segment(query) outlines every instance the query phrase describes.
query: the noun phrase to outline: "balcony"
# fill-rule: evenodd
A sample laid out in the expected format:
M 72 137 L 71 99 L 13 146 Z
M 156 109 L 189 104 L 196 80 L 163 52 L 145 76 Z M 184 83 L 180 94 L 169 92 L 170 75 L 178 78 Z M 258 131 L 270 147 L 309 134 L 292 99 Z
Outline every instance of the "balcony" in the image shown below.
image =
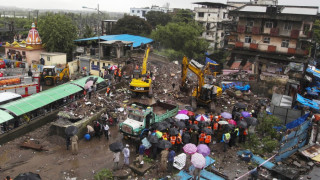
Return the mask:
M 261 28 L 257 26 L 253 26 L 255 27 L 252 27 L 252 34 L 255 35 L 260 34 L 260 30 Z
M 296 49 L 294 48 L 288 48 L 288 50 L 287 54 L 296 54 Z
M 273 53 L 276 52 L 276 46 L 270 45 L 269 44 L 267 52 Z
M 238 25 L 237 30 L 238 33 L 244 33 L 245 31 L 245 26 L 241 25 Z
M 243 48 L 243 44 L 245 43 L 242 42 L 236 42 L 235 45 L 236 48 Z
M 295 38 L 295 39 L 299 37 L 299 30 L 291 30 L 291 35 L 290 36 L 291 38 Z
M 245 28 L 245 32 L 248 33 L 252 33 L 252 31 L 253 27 L 248 26 Z
M 258 44 L 254 43 L 250 43 L 250 50 L 257 50 L 258 48 Z
M 271 28 L 270 31 L 270 35 L 273 36 L 278 36 L 279 34 L 279 28 Z
M 304 55 L 305 56 L 309 55 L 309 51 L 307 50 L 300 49 L 296 49 L 296 54 L 300 55 Z

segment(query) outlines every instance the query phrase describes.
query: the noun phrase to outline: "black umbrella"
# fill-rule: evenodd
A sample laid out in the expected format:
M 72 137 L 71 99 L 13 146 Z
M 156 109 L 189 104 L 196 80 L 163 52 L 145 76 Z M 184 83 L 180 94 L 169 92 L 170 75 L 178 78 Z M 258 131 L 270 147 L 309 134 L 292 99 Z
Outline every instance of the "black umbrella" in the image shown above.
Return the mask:
M 15 180 L 41 180 L 41 178 L 39 174 L 31 173 L 33 172 L 29 172 L 27 173 L 22 173 L 18 175 L 18 176 L 13 179 Z
M 194 124 L 193 123 L 190 127 L 190 129 L 196 130 L 200 130 L 199 129 L 198 125 Z
M 158 143 L 159 142 L 159 138 L 155 135 L 149 135 L 148 138 L 147 138 L 150 143 Z
M 157 130 L 162 131 L 166 130 L 167 128 L 163 123 L 159 123 L 156 128 Z
M 164 120 L 168 123 L 175 123 L 176 121 L 175 120 L 171 118 L 168 118 Z
M 77 135 L 78 129 L 76 126 L 68 126 L 65 130 L 66 135 L 70 137 L 75 135 L 76 133 Z
M 207 134 L 213 134 L 213 131 L 212 130 L 208 128 L 204 128 L 202 131 Z
M 167 128 L 170 128 L 171 124 L 165 121 L 161 122 L 161 124 Z
M 258 120 L 256 118 L 252 117 L 247 117 L 243 119 L 247 122 L 248 125 L 253 125 L 254 126 L 258 124 Z
M 248 126 L 246 121 L 242 120 L 237 123 L 238 126 L 243 128 L 247 128 L 247 126 Z
M 161 140 L 160 142 L 159 140 L 158 147 L 162 149 L 170 148 L 172 145 L 169 141 L 165 140 Z
M 247 105 L 243 103 L 238 102 L 238 103 L 235 104 L 236 107 L 242 109 L 248 108 L 247 107 Z
M 179 134 L 179 131 L 175 128 L 170 128 L 169 130 L 169 134 L 173 136 L 175 136 Z
M 113 152 L 119 152 L 123 150 L 124 146 L 122 142 L 116 141 L 118 142 L 115 142 L 109 145 L 110 150 Z
M 235 125 L 231 124 L 224 124 L 226 125 L 222 125 L 228 130 L 231 130 L 235 128 Z
M 185 122 L 181 121 L 177 121 L 176 123 L 175 121 L 175 125 L 181 129 L 184 129 L 186 126 Z
M 157 128 L 160 123 L 158 122 L 156 122 L 151 125 L 151 126 L 153 129 L 157 129 Z

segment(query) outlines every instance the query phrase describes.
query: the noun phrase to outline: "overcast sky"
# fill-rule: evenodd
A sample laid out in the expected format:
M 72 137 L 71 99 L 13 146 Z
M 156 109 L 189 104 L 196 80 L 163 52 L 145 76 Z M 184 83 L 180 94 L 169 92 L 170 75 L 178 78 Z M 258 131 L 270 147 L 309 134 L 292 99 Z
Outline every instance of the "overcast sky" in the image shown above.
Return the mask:
M 192 4 L 194 2 L 219 2 L 226 3 L 228 0 L 213 0 L 215 1 L 206 0 L 200 1 L 202 0 L 0 0 L 0 6 L 12 6 L 21 8 L 44 9 L 60 9 L 77 10 L 81 10 L 83 5 L 84 6 L 96 8 L 99 3 L 100 11 L 123 12 L 129 12 L 131 7 L 138 7 L 136 8 L 145 7 L 150 7 L 151 5 L 155 5 L 162 6 L 167 3 L 170 3 L 170 8 L 187 8 L 192 9 L 197 6 Z M 320 0 L 278 0 L 280 5 L 284 4 L 289 5 L 317 6 L 320 6 Z M 232 1 L 251 1 L 249 0 L 229 0 Z

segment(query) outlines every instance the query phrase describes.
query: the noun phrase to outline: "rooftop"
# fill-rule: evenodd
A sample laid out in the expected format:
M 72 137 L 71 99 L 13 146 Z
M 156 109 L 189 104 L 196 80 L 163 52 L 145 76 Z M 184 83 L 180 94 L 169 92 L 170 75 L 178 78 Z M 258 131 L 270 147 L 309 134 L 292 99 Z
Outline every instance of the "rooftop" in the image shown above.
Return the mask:
M 274 13 L 283 14 L 290 14 L 309 15 L 315 15 L 315 17 L 318 13 L 318 7 L 316 6 L 284 6 L 276 5 L 278 6 L 259 5 L 246 5 L 242 7 L 241 7 L 234 11 L 246 12 L 250 12 L 265 13 L 271 8 L 275 9 L 277 11 Z
M 212 6 L 221 7 L 221 6 L 225 7 L 230 6 L 230 5 L 222 3 L 214 2 L 195 2 L 192 4 L 197 4 L 201 5 Z

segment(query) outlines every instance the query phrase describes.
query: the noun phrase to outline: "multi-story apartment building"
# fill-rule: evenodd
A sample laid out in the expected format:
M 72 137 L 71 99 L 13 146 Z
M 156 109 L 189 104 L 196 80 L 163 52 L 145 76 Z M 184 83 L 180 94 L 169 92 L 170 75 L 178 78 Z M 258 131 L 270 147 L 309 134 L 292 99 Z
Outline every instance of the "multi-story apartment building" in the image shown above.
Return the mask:
M 199 7 L 195 7 L 194 9 L 195 15 L 195 21 L 196 21 L 202 24 L 205 29 L 205 30 L 202 35 L 202 37 L 206 39 L 210 43 L 210 47 L 212 47 L 216 49 L 223 48 L 225 44 L 225 38 L 226 33 L 228 33 L 225 26 L 232 22 L 228 15 L 230 9 L 231 10 L 236 8 L 222 3 L 200 2 L 198 2 L 193 4 L 195 4 L 201 5 Z
M 158 11 L 162 12 L 167 13 L 169 12 L 169 8 L 168 6 L 166 7 L 152 6 L 151 8 L 147 7 L 143 8 L 130 8 L 130 16 L 138 16 L 143 19 L 146 19 L 145 16 L 149 11 Z
M 232 52 L 231 60 L 241 60 L 250 61 L 255 64 L 258 61 L 255 68 L 264 66 L 267 69 L 277 63 L 279 64 L 270 72 L 275 71 L 280 74 L 282 73 L 289 62 L 304 62 L 304 61 L 309 53 L 309 48 L 312 41 L 312 26 L 318 14 L 318 7 L 303 6 L 257 5 L 249 4 L 229 12 L 229 15 L 235 17 L 238 21 L 236 31 L 231 33 L 231 34 L 228 38 L 228 43 L 235 46 Z

